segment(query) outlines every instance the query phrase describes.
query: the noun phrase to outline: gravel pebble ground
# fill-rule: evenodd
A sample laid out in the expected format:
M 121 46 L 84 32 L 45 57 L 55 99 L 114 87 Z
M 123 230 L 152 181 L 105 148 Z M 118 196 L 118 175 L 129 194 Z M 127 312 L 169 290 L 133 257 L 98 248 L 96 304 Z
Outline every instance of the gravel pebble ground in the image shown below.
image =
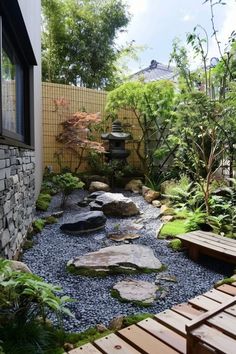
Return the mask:
M 215 282 L 227 276 L 232 275 L 233 267 L 210 257 L 201 258 L 198 262 L 192 262 L 184 252 L 175 252 L 167 247 L 167 241 L 155 239 L 156 231 L 160 224 L 159 209 L 149 204 L 139 195 L 127 192 L 123 193 L 130 197 L 139 207 L 141 215 L 128 218 L 108 218 L 105 229 L 92 234 L 74 236 L 63 234 L 59 227 L 63 222 L 73 222 L 77 214 L 89 210 L 88 206 L 84 208 L 77 206 L 77 202 L 87 195 L 86 191 L 73 192 L 68 201 L 67 208 L 57 224 L 49 225 L 45 227 L 41 234 L 35 236 L 34 246 L 24 252 L 22 259 L 31 269 L 35 273 L 48 282 L 62 285 L 63 293 L 76 300 L 68 305 L 76 317 L 64 319 L 65 330 L 79 332 L 100 323 L 106 325 L 115 317 L 119 315 L 128 315 L 146 312 L 158 313 L 178 303 L 184 302 L 193 297 L 209 290 Z M 67 272 L 66 263 L 72 258 L 108 246 L 119 244 L 107 238 L 107 233 L 118 228 L 124 228 L 132 223 L 138 223 L 144 227 L 138 231 L 140 238 L 130 241 L 133 243 L 146 245 L 152 248 L 157 258 L 166 266 L 166 270 L 162 272 L 163 276 L 167 274 L 176 277 L 176 282 L 160 280 L 161 286 L 168 291 L 166 296 L 161 299 L 157 299 L 154 305 L 148 308 L 144 308 L 130 303 L 121 303 L 110 295 L 110 290 L 115 283 L 126 278 L 128 275 L 112 275 L 100 278 L 91 278 L 73 275 Z M 129 276 L 130 278 L 154 282 L 159 275 L 154 274 L 141 274 Z M 59 196 L 54 196 L 48 214 L 59 210 Z M 37 218 L 46 214 L 38 213 Z

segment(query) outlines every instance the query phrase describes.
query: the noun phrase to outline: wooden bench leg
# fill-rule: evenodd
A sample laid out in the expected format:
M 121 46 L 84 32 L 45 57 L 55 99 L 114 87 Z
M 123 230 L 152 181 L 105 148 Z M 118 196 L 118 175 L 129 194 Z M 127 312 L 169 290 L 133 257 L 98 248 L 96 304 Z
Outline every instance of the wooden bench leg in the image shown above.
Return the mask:
M 189 247 L 189 256 L 193 261 L 197 261 L 199 257 L 199 248 L 197 246 L 193 245 Z

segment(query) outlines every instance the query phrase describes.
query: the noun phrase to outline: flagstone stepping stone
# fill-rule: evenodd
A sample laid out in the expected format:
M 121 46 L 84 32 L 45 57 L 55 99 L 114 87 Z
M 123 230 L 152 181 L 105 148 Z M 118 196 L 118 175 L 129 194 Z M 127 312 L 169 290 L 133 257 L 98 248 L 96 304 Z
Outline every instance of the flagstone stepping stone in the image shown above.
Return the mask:
M 77 234 L 92 232 L 100 229 L 104 228 L 107 219 L 103 213 L 104 212 L 98 211 L 90 211 L 88 212 L 82 213 L 75 217 L 76 221 L 72 223 L 68 223 L 62 224 L 60 228 L 63 232 L 76 235 Z
M 138 208 L 136 204 L 129 198 L 125 197 L 122 193 L 114 193 L 106 192 L 102 194 L 97 196 L 95 200 L 89 204 L 92 211 L 93 210 L 99 210 L 103 211 L 104 214 L 108 216 L 117 216 L 121 217 L 132 216 L 136 215 L 140 213 Z
M 148 283 L 150 282 L 128 279 L 121 281 L 114 285 L 111 292 L 113 297 L 117 297 L 120 301 L 124 301 L 131 302 L 144 306 L 148 306 L 153 304 L 156 299 L 156 293 L 159 288 L 158 287 L 158 286 L 153 283 Z
M 70 260 L 67 264 L 70 271 L 77 274 L 93 276 L 110 274 L 123 273 L 152 272 L 156 272 L 162 269 L 162 264 L 155 256 L 151 248 L 143 245 L 127 244 L 123 244 L 124 245 L 106 247 L 94 252 L 88 253 Z
M 136 239 L 140 237 L 140 235 L 132 233 L 126 233 L 116 232 L 112 232 L 108 234 L 108 238 L 114 241 L 120 242 L 122 241 Z

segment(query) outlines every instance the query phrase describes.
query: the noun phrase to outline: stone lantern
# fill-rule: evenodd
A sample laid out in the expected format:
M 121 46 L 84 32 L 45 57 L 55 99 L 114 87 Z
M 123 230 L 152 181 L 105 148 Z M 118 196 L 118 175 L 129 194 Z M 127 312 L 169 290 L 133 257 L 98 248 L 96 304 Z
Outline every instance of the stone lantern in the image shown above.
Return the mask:
M 105 133 L 101 135 L 102 140 L 107 140 L 109 143 L 108 151 L 105 152 L 105 156 L 106 156 L 109 163 L 112 160 L 122 160 L 126 161 L 126 159 L 129 155 L 131 151 L 126 150 L 125 147 L 125 140 L 131 139 L 131 135 L 128 133 L 123 132 L 122 125 L 120 121 L 119 120 L 115 120 L 112 125 L 112 131 L 109 133 Z

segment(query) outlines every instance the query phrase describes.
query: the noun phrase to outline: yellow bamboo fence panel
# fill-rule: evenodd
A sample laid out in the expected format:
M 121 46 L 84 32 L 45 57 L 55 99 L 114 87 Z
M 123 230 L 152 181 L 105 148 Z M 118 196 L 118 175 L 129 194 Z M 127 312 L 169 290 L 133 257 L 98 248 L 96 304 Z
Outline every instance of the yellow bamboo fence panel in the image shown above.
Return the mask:
M 62 130 L 61 123 L 74 113 L 78 111 L 85 111 L 89 113 L 95 113 L 100 112 L 102 118 L 106 118 L 105 109 L 107 96 L 107 92 L 83 88 L 66 85 L 50 83 L 42 83 L 43 113 L 43 144 L 44 168 L 50 166 L 55 172 L 59 172 L 60 168 L 56 156 L 59 156 L 63 167 L 67 166 L 72 170 L 74 170 L 78 164 L 78 160 L 74 154 L 64 150 L 63 155 L 60 151 L 64 146 L 56 141 L 56 137 Z M 140 169 L 141 167 L 140 161 L 135 150 L 136 142 L 139 138 L 141 134 L 138 122 L 136 118 L 132 112 L 128 110 L 122 110 L 119 114 L 119 119 L 122 121 L 125 131 L 132 133 L 133 140 L 126 142 L 126 146 L 131 152 L 127 162 L 133 167 Z M 103 125 L 103 132 L 108 132 L 111 128 L 111 121 L 105 121 Z M 78 170 L 81 172 L 90 169 L 85 159 Z M 95 134 L 97 141 L 101 141 L 100 136 L 101 132 Z M 54 103 L 56 102 L 60 105 Z

